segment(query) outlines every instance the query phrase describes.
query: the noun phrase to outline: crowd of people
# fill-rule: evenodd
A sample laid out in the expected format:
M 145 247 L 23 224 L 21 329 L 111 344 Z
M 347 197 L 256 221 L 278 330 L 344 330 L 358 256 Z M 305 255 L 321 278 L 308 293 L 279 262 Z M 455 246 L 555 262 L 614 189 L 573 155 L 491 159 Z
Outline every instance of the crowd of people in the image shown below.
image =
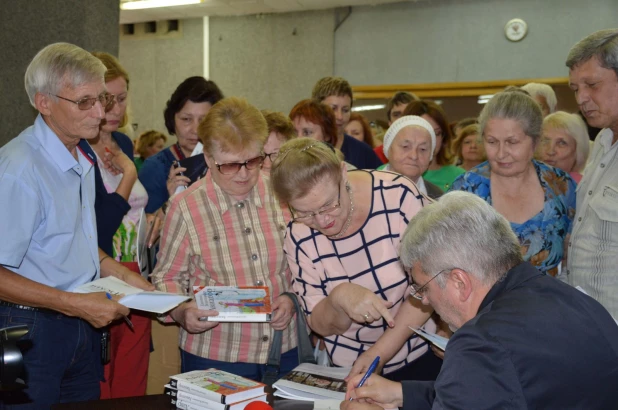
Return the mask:
M 580 113 L 557 111 L 559 103 L 550 85 L 533 83 L 504 89 L 485 104 L 478 117 L 451 123 L 440 105 L 404 91 L 395 93 L 386 105 L 388 130 L 377 136 L 365 117 L 354 111 L 352 86 L 342 77 L 324 77 L 287 114 L 257 108 L 241 97 L 226 97 L 214 81 L 199 77 L 186 78 L 172 93 L 163 111 L 167 133 L 149 129 L 134 143 L 120 131 L 127 122 L 130 76 L 115 57 L 64 43 L 51 44 L 35 55 L 25 74 L 26 92 L 39 114 L 33 124 L 0 150 L 0 224 L 11 239 L 0 246 L 0 327 L 25 323 L 30 346 L 23 353 L 28 386 L 20 391 L 0 392 L 0 408 L 41 409 L 63 402 L 145 395 L 152 340 L 150 315 L 128 309 L 103 293 L 79 294 L 72 290 L 97 278 L 113 276 L 139 288 L 190 295 L 194 286 L 267 286 L 272 296 L 273 319 L 266 323 L 223 323 L 207 320 L 218 312 L 200 310 L 193 299 L 156 318 L 179 327 L 180 371 L 215 368 L 261 381 L 275 331 L 283 331 L 280 375 L 299 365 L 295 315 L 305 315 L 316 344 L 324 348 L 332 365 L 350 368 L 344 410 L 458 408 L 556 408 L 607 409 L 616 405 L 618 375 L 618 274 L 612 269 L 618 263 L 618 151 L 618 29 L 597 31 L 574 45 L 565 61 Z M 143 217 L 152 225 L 152 237 L 160 236 L 156 265 L 146 281 L 137 262 L 137 228 Z M 437 353 L 413 328 L 449 337 L 445 353 Z M 193 158 L 204 171 L 196 181 L 186 176 L 187 160 Z M 105 365 L 100 358 L 101 343 L 111 334 L 111 358 Z M 379 355 L 377 370 L 361 388 L 358 383 Z M 302 310 L 297 312 L 286 292 L 295 292 Z M 588 134 L 588 126 L 602 129 L 597 136 Z

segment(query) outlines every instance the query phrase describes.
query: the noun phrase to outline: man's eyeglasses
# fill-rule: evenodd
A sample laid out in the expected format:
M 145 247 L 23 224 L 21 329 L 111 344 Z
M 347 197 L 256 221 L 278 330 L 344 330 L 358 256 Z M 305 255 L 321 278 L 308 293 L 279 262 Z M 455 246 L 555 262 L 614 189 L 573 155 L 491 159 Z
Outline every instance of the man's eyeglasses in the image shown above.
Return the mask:
M 215 160 L 215 165 L 220 173 L 226 175 L 232 175 L 238 173 L 243 166 L 248 170 L 252 170 L 262 165 L 265 158 L 264 154 L 254 158 L 253 158 L 241 163 L 239 162 L 222 164 L 218 164 Z
M 85 111 L 91 109 L 95 105 L 97 101 L 100 102 L 103 108 L 107 108 L 114 100 L 114 95 L 107 93 L 103 93 L 96 97 L 87 97 L 76 101 L 54 94 L 54 96 L 63 100 L 76 104 L 79 110 Z
M 294 211 L 290 205 L 289 207 L 292 214 L 292 222 L 306 222 L 318 215 L 322 215 L 331 214 L 336 211 L 340 210 L 341 206 L 340 196 L 341 192 L 341 185 L 339 184 L 338 198 L 336 204 L 320 210 L 316 212 L 300 212 Z
M 419 284 L 412 283 L 410 287 L 411 287 L 411 296 L 418 300 L 422 300 L 424 296 L 427 289 L 426 288 L 430 282 L 434 280 L 436 277 L 445 272 L 449 272 L 453 270 L 453 268 L 449 269 L 446 269 L 441 271 L 436 274 L 428 281 L 423 285 L 421 286 L 417 285 Z

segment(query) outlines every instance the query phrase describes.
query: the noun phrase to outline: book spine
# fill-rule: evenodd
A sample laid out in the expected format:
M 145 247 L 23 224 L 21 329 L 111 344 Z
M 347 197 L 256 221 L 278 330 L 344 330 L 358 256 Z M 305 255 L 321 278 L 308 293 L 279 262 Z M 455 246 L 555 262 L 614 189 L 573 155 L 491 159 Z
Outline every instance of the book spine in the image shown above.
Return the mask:
M 258 313 L 256 314 L 245 314 L 247 315 L 239 314 L 228 314 L 224 312 L 219 312 L 218 316 L 209 317 L 209 321 L 216 322 L 271 322 L 271 314 Z
M 209 410 L 228 410 L 230 406 L 229 405 L 221 404 L 193 394 L 182 391 L 177 391 L 177 400 L 199 406 L 203 406 L 208 407 Z
M 179 399 L 174 403 L 178 409 L 189 410 L 213 410 L 216 408 L 210 407 L 211 406 L 205 407 L 201 405 L 196 405 Z
M 165 387 L 164 390 L 164 394 L 171 397 L 177 397 L 177 389 L 170 387 Z
M 226 396 L 221 395 L 221 394 L 198 387 L 189 382 L 182 380 L 176 380 L 176 385 L 179 392 L 182 391 L 194 394 L 216 402 L 225 404 Z

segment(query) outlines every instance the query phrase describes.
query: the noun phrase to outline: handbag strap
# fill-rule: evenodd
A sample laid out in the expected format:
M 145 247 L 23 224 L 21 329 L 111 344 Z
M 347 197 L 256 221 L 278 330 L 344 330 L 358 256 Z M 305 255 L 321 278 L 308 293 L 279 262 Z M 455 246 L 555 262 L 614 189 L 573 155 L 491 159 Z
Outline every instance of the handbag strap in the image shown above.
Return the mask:
M 297 313 L 297 336 L 298 342 L 297 346 L 299 363 L 310 363 L 317 364 L 313 354 L 313 350 L 307 329 L 306 318 L 304 312 L 300 306 L 296 294 L 289 292 L 282 293 L 291 299 Z M 270 348 L 268 358 L 266 365 L 266 370 L 262 379 L 263 383 L 270 386 L 279 379 L 279 374 L 281 355 L 283 331 L 278 329 L 274 334 Z

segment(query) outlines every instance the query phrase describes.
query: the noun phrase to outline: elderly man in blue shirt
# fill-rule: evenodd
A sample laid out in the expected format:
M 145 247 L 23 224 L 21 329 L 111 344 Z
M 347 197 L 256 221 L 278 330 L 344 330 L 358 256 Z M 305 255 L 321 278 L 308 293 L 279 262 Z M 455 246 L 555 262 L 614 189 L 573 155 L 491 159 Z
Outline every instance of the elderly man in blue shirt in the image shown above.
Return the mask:
M 57 43 L 43 48 L 33 59 L 26 71 L 25 83 L 30 102 L 40 113 L 33 124 L 0 150 L 0 223 L 4 239 L 0 246 L 0 328 L 22 324 L 28 325 L 29 346 L 24 352 L 27 388 L 19 393 L 0 393 L 0 408 L 31 409 L 50 408 L 53 403 L 98 399 L 101 374 L 100 333 L 97 329 L 105 326 L 129 313 L 128 309 L 102 293 L 86 294 L 71 293 L 78 286 L 104 276 L 114 276 L 142 289 L 152 289 L 152 285 L 115 261 L 98 248 L 94 209 L 95 191 L 94 169 L 96 159 L 85 140 L 96 137 L 111 96 L 106 92 L 104 80 L 105 66 L 87 51 L 71 44 Z

